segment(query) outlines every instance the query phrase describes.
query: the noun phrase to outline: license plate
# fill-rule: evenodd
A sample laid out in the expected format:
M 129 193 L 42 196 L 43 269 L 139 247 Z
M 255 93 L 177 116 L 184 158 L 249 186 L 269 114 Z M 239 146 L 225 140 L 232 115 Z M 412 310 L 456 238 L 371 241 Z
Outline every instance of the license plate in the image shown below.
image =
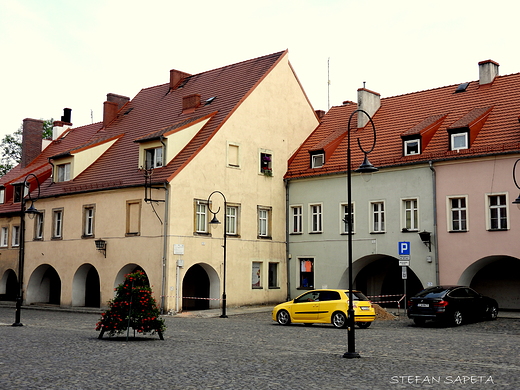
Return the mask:
M 360 309 L 364 311 L 370 310 L 369 309 L 369 307 L 367 306 L 361 306 Z
M 422 303 L 418 303 L 417 306 L 420 307 L 429 307 L 429 304 Z

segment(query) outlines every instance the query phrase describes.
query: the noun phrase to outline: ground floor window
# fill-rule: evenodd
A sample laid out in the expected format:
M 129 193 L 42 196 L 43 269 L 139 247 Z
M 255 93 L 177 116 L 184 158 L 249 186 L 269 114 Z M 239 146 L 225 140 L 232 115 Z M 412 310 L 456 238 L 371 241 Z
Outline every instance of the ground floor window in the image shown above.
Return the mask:
M 314 259 L 306 258 L 301 258 L 299 262 L 300 262 L 300 288 L 314 288 Z
M 253 262 L 252 265 L 252 288 L 262 288 L 262 280 L 261 276 L 262 276 L 261 272 L 262 264 L 261 262 Z
M 268 276 L 269 278 L 268 282 L 269 284 L 269 288 L 277 288 L 279 287 L 278 274 L 278 268 L 279 264 L 277 263 L 269 263 L 269 272 Z

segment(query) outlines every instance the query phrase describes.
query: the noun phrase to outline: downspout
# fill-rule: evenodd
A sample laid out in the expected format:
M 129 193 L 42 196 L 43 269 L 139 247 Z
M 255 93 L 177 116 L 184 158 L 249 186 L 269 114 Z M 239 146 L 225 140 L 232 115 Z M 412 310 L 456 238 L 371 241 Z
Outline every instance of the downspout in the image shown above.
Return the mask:
M 284 179 L 284 182 L 286 190 L 286 229 L 285 227 L 286 233 L 286 267 L 287 289 L 287 296 L 286 300 L 289 301 L 291 296 L 291 286 L 290 279 L 291 281 L 290 264 L 290 260 L 289 236 L 290 238 L 289 231 L 289 221 L 290 215 L 289 217 L 290 212 L 289 201 L 289 179 Z
M 164 183 L 165 191 L 165 203 L 163 233 L 163 245 L 162 268 L 162 278 L 161 301 L 161 310 L 162 314 L 165 314 L 165 306 L 166 290 L 168 263 L 168 236 L 169 214 L 169 183 Z
M 436 285 L 440 285 L 439 274 L 438 248 L 437 222 L 437 205 L 436 176 L 436 172 L 432 161 L 429 161 L 429 167 L 432 172 L 432 180 L 433 202 L 433 220 L 434 224 L 433 228 L 434 232 L 434 238 L 435 260 L 435 269 Z

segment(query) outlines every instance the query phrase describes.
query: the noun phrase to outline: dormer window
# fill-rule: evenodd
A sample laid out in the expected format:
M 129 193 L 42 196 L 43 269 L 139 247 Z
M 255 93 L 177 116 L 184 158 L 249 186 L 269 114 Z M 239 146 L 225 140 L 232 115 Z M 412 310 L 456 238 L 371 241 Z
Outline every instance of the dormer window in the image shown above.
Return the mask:
M 468 137 L 468 132 L 461 132 L 459 133 L 454 133 L 450 134 L 450 140 L 451 150 L 456 151 L 463 149 L 467 149 L 469 148 Z
M 13 202 L 16 203 L 20 203 L 22 199 L 22 192 L 23 184 L 16 184 L 15 186 L 14 184 Z
M 72 178 L 70 177 L 71 171 L 71 164 L 69 163 L 64 163 L 66 164 L 61 164 L 57 165 L 56 170 L 57 168 L 57 182 L 61 182 L 68 181 Z
M 4 187 L 0 187 L 0 204 L 3 204 L 5 201 L 5 189 Z
M 313 154 L 311 156 L 311 168 L 322 168 L 325 162 L 325 156 L 323 152 L 319 153 Z
M 405 140 L 403 146 L 404 152 L 404 156 L 408 156 L 413 155 L 420 154 L 421 149 L 420 144 L 420 139 L 411 139 L 409 140 Z
M 162 147 L 158 147 L 156 148 L 146 149 L 145 152 L 145 165 L 146 169 L 153 169 L 158 168 L 163 166 L 163 152 Z

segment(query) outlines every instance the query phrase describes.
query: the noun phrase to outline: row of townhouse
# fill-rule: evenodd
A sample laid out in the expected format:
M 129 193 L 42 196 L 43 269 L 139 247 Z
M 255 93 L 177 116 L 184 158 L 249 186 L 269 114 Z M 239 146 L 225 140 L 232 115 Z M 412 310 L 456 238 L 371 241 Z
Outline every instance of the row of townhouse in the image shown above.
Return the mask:
M 310 287 L 348 287 L 347 235 L 352 234 L 354 286 L 372 296 L 388 296 L 382 300 L 398 300 L 423 288 L 438 284 L 466 284 L 496 298 L 502 308 L 520 309 L 520 247 L 516 238 L 520 229 L 520 211 L 511 206 L 519 191 L 512 178 L 513 167 L 520 155 L 520 74 L 500 76 L 498 63 L 489 60 L 479 63 L 479 80 L 387 98 L 365 88 L 358 89 L 358 102 L 344 102 L 343 106 L 333 107 L 322 119 L 320 124 L 291 158 L 287 175 L 289 226 L 289 281 L 292 296 Z M 348 204 L 346 187 L 348 127 L 351 118 L 351 135 L 352 169 L 357 169 L 365 156 L 358 146 L 357 138 L 364 150 L 370 150 L 375 138 L 375 147 L 367 156 L 379 170 L 368 183 L 356 174 L 352 174 L 352 204 Z M 404 277 L 400 261 L 400 242 L 410 249 L 410 262 Z M 349 232 L 346 222 L 351 218 L 353 229 Z M 357 110 L 363 110 L 373 119 L 373 127 L 365 114 Z
M 3 240 L 0 249 L 0 293 L 5 300 L 18 296 L 19 253 L 23 253 L 23 300 L 25 304 L 104 307 L 126 274 L 136 269 L 144 270 L 163 311 L 220 307 L 226 289 L 228 306 L 280 302 L 287 297 L 285 210 L 285 186 L 283 178 L 289 157 L 318 124 L 318 118 L 300 84 L 288 59 L 288 50 L 193 75 L 171 69 L 169 82 L 141 90 L 133 99 L 109 93 L 103 107 L 103 122 L 73 128 L 69 108 L 55 125 L 53 140 L 42 146 L 42 121 L 28 119 L 24 121 L 22 162 L 0 180 L 0 226 Z M 223 223 L 212 231 L 209 226 L 214 215 Z M 19 237 L 23 221 L 25 226 L 23 244 L 9 237 Z M 38 210 L 37 214 L 27 213 L 32 206 Z
M 194 75 L 172 70 L 169 83 L 143 89 L 132 99 L 110 93 L 106 98 L 103 122 L 72 129 L 69 109 L 56 124 L 54 139 L 47 145 L 41 145 L 42 121 L 24 120 L 24 151 L 21 164 L 0 179 L 0 297 L 11 300 L 18 294 L 19 254 L 23 252 L 23 297 L 26 304 L 48 303 L 64 306 L 105 306 L 125 274 L 139 267 L 146 273 L 164 312 L 221 307 L 223 297 L 229 305 L 277 303 L 308 288 L 348 287 L 347 237 L 353 238 L 353 284 L 371 296 L 390 295 L 398 298 L 434 284 L 467 284 L 497 298 L 502 308 L 519 308 L 520 249 L 513 236 L 520 227 L 520 215 L 510 205 L 517 192 L 510 172 L 520 153 L 519 99 L 520 74 L 498 76 L 498 64 L 490 60 L 479 64 L 479 80 L 385 99 L 365 88 L 358 89 L 358 103 L 347 102 L 324 113 L 313 110 L 289 62 L 287 50 Z M 376 141 L 369 158 L 380 170 L 368 181 L 353 172 L 352 204 L 347 204 L 346 171 L 347 134 L 351 118 L 352 170 L 364 160 L 357 141 L 368 151 Z M 399 262 L 399 242 L 409 244 L 411 258 L 406 280 Z M 39 209 L 37 214 L 21 213 L 24 202 Z M 208 226 L 215 215 L 223 223 L 214 231 Z M 25 240 L 19 238 L 25 220 Z

